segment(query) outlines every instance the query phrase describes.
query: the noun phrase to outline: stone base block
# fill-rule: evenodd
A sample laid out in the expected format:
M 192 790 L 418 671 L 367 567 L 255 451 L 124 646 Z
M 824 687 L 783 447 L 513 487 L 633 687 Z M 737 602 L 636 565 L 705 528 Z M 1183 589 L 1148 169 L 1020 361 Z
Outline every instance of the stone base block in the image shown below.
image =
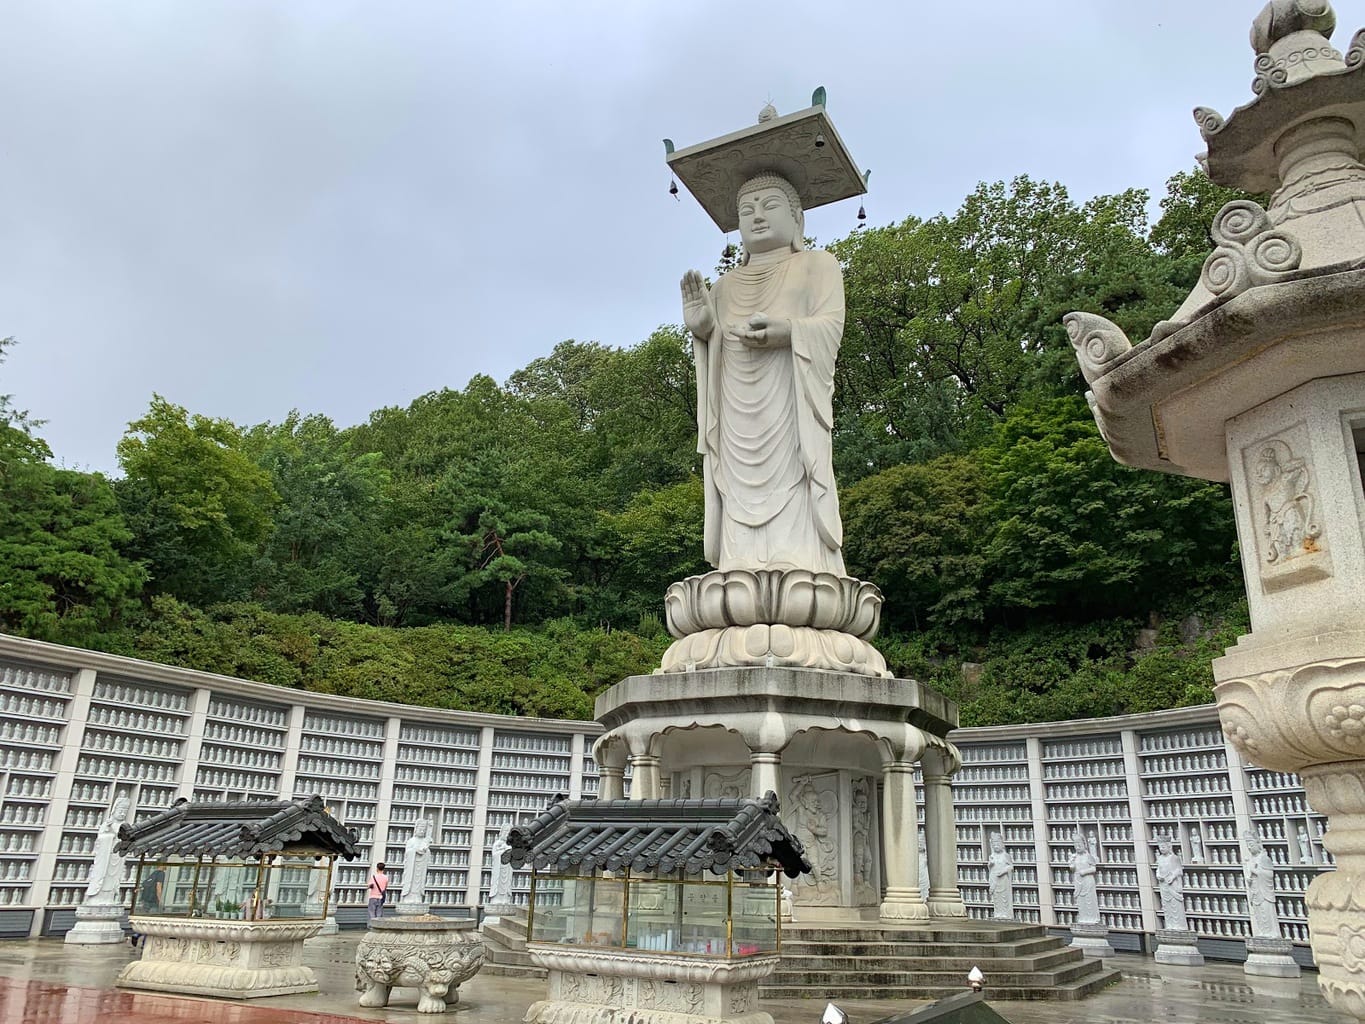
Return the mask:
M 1092 924 L 1074 923 L 1071 927 L 1072 940 L 1070 946 L 1081 950 L 1086 957 L 1103 958 L 1115 955 L 1115 951 L 1107 939 L 1109 928 L 1104 923 Z
M 337 922 L 335 916 L 329 915 L 323 922 L 319 935 L 331 935 L 338 934 L 340 930 Z
M 536 943 L 527 945 L 532 961 L 548 970 L 548 998 L 531 1006 L 525 1018 L 526 1024 L 705 1024 L 772 1024 L 772 1016 L 758 1008 L 758 983 L 777 967 L 778 956 L 768 955 L 729 960 L 719 957 L 652 953 L 622 949 L 571 949 Z
M 430 914 L 430 904 L 425 902 L 421 903 L 416 903 L 399 901 L 395 908 L 396 915 L 400 917 L 423 917 Z
M 1169 965 L 1200 966 L 1204 964 L 1204 958 L 1197 948 L 1197 937 L 1193 931 L 1187 930 L 1159 929 L 1157 933 L 1158 945 L 1154 955 L 1156 962 Z
M 482 966 L 486 955 L 483 943 L 471 930 L 468 922 L 426 916 L 374 919 L 356 951 L 356 974 L 359 1006 L 368 1007 L 386 1007 L 393 987 L 418 987 L 420 992 L 417 1013 L 444 1013 L 448 1005 L 458 1003 L 458 986 L 473 977 Z
M 303 941 L 319 933 L 322 921 L 225 921 L 197 918 L 132 917 L 132 928 L 144 936 L 142 959 L 127 964 L 114 983 L 119 987 L 239 999 L 246 999 L 319 991 L 314 971 L 301 963 Z
M 1291 955 L 1293 946 L 1289 940 L 1267 937 L 1251 937 L 1246 942 L 1248 957 L 1244 965 L 1244 973 L 1251 976 L 1285 978 L 1298 978 L 1301 973 L 1301 968 Z
M 65 935 L 64 942 L 68 944 L 110 944 L 124 941 L 125 936 L 122 926 L 125 910 L 122 905 L 85 904 L 79 906 L 76 911 L 76 924 Z

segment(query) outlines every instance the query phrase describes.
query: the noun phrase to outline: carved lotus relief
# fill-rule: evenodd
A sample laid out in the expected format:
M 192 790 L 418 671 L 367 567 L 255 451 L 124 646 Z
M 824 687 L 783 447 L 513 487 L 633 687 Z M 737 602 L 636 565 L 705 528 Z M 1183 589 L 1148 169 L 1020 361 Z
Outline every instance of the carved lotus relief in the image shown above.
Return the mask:
M 1298 771 L 1309 766 L 1365 758 L 1365 659 L 1349 659 L 1314 663 L 1300 668 L 1226 680 L 1215 688 L 1224 733 L 1245 758 L 1256 765 L 1282 771 Z
M 659 672 L 671 673 L 721 668 L 750 667 L 797 667 L 881 677 L 890 677 L 883 655 L 865 640 L 845 632 L 779 625 L 753 625 L 704 630 L 675 641 L 664 654 Z
M 722 629 L 730 626 L 779 625 L 841 631 L 866 640 L 876 635 L 883 596 L 875 585 L 835 574 L 802 570 L 736 570 L 727 572 L 714 571 L 672 584 L 665 594 L 665 611 L 669 632 L 678 639 L 709 629 Z

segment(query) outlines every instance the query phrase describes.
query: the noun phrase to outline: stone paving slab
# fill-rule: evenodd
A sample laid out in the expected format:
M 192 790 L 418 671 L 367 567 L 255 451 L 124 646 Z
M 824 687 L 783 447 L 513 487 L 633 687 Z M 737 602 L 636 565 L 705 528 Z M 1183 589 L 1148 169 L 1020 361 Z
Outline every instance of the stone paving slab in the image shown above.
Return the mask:
M 355 1005 L 354 952 L 363 932 L 349 931 L 312 940 L 305 944 L 305 960 L 318 973 L 321 994 L 278 997 L 250 1004 L 128 992 L 112 988 L 115 975 L 136 953 L 127 946 L 73 947 L 52 939 L 0 943 L 0 1024 L 353 1024 L 379 1020 L 399 1024 L 519 1024 L 530 1004 L 545 996 L 544 980 L 480 975 L 460 987 L 460 1003 L 444 1015 L 417 1015 L 415 990 L 397 989 L 388 1009 L 365 1009 Z M 992 1002 L 993 1006 L 1013 1024 L 1355 1024 L 1354 1019 L 1331 1009 L 1318 992 L 1315 973 L 1291 980 L 1246 978 L 1238 964 L 1209 963 L 1200 968 L 1157 965 L 1151 958 L 1122 953 L 1104 963 L 1123 972 L 1125 980 L 1078 1002 Z M 764 1000 L 761 1005 L 780 1024 L 819 1024 L 824 1000 L 805 1000 Z M 907 1000 L 839 1001 L 855 1024 L 870 1024 L 882 1018 L 909 1012 L 918 1004 Z

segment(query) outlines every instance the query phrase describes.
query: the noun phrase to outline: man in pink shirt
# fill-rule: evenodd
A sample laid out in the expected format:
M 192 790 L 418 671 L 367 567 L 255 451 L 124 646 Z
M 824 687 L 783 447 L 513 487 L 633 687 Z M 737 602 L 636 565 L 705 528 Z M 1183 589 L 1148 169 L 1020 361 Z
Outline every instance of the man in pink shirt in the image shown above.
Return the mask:
M 388 878 L 385 872 L 385 862 L 378 862 L 371 876 L 368 887 L 368 916 L 371 920 L 381 918 L 385 895 L 389 882 Z

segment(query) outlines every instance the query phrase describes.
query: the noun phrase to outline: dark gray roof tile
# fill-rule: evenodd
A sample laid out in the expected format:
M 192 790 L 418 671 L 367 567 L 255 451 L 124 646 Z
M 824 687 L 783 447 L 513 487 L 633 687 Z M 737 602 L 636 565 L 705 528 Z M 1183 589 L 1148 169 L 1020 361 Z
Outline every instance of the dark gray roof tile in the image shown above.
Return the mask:
M 316 795 L 287 801 L 192 802 L 181 799 L 165 811 L 134 824 L 121 825 L 117 852 L 124 855 L 163 856 L 227 856 L 250 857 L 298 848 L 329 853 L 349 860 L 355 857 L 356 834 L 326 812 L 322 798 Z
M 694 873 L 779 868 L 792 877 L 812 870 L 800 841 L 789 833 L 779 818 L 777 796 L 770 791 L 763 799 L 686 799 L 589 801 L 556 801 L 529 823 L 508 830 L 509 849 L 501 858 L 518 868 L 530 865 L 538 870 L 560 873 L 590 873 L 599 869 L 615 871 L 628 866 L 633 872 Z

